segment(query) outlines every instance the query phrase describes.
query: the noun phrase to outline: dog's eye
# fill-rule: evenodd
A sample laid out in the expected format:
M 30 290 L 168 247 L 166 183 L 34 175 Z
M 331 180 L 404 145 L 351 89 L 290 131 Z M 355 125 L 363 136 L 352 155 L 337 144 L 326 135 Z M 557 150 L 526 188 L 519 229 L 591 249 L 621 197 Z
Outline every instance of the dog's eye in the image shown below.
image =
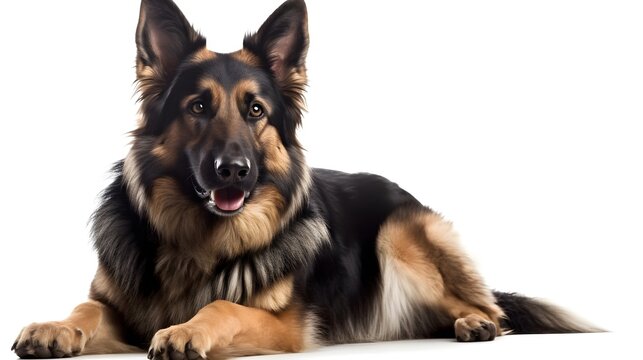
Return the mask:
M 201 114 L 205 112 L 206 108 L 203 102 L 201 101 L 194 101 L 190 106 L 190 110 L 192 113 L 197 115 Z
M 256 103 L 255 103 L 251 105 L 249 111 L 248 116 L 252 118 L 259 118 L 263 116 L 264 114 L 264 110 L 262 106 Z

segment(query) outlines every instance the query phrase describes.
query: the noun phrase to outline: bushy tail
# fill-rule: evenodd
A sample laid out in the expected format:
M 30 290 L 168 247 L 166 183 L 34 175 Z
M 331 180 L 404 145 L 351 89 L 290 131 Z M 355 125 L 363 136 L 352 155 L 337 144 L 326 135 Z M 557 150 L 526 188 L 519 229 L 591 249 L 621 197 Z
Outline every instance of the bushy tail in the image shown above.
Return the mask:
M 572 315 L 566 311 L 556 306 L 537 299 L 527 297 L 513 293 L 507 293 L 494 291 L 493 293 L 496 298 L 497 304 L 505 311 L 506 318 L 502 319 L 501 324 L 502 328 L 507 330 L 514 334 L 533 334 L 556 333 L 579 333 L 602 332 L 604 331 Z

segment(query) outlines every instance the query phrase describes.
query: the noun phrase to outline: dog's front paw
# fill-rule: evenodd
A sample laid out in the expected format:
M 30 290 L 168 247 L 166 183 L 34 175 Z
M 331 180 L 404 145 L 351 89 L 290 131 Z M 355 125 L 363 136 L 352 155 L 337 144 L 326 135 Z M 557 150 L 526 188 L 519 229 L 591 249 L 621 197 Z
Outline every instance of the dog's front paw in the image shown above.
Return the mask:
M 186 360 L 207 359 L 207 353 L 212 347 L 212 340 L 206 329 L 202 326 L 186 323 L 159 330 L 152 339 L 148 355 L 148 359 L 159 360 L 164 360 L 168 359 L 173 360 Z
M 23 329 L 14 343 L 11 349 L 21 358 L 58 358 L 79 355 L 83 349 L 86 341 L 86 337 L 82 330 L 66 325 L 61 322 L 47 322 L 45 323 L 35 323 L 28 326 Z
M 455 323 L 455 332 L 457 341 L 464 342 L 487 341 L 493 340 L 496 336 L 497 332 L 497 328 L 494 323 L 477 315 L 470 315 L 463 318 L 457 319 Z

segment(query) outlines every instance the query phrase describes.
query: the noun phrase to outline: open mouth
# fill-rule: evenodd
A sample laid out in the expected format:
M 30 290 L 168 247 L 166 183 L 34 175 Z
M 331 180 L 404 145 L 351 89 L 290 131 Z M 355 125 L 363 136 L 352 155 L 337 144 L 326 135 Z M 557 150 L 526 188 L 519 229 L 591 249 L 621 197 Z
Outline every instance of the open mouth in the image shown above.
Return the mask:
M 233 186 L 231 186 L 210 191 L 204 189 L 195 182 L 194 187 L 197 195 L 203 199 L 207 199 L 205 205 L 208 210 L 215 214 L 222 216 L 232 216 L 242 211 L 246 200 L 249 197 L 250 193 Z

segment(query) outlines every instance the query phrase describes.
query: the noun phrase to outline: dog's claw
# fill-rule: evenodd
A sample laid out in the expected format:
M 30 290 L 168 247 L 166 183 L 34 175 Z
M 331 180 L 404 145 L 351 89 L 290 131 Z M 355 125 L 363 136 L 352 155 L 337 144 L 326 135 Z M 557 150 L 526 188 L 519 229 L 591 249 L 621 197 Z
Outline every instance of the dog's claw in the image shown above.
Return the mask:
M 195 351 L 193 349 L 191 341 L 187 343 L 185 347 L 185 354 L 188 360 L 195 360 L 202 359 L 202 357 Z

